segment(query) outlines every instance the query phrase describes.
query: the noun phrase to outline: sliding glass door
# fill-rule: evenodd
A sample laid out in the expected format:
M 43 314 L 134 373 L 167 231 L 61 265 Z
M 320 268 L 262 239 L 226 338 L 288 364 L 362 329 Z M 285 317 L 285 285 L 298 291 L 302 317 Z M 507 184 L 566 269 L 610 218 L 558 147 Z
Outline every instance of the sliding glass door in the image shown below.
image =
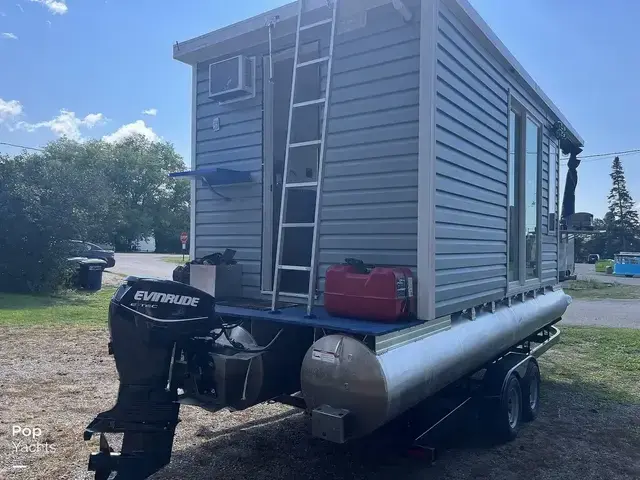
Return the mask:
M 525 184 L 524 198 L 525 210 L 525 224 L 524 239 L 526 246 L 526 280 L 539 278 L 538 265 L 538 243 L 540 229 L 539 224 L 538 177 L 540 153 L 539 149 L 540 137 L 540 127 L 527 115 L 526 124 Z
M 510 291 L 540 279 L 541 243 L 540 231 L 541 211 L 541 159 L 542 133 L 541 126 L 527 111 L 522 105 L 512 98 L 509 112 L 508 193 L 507 205 L 508 227 L 507 276 Z

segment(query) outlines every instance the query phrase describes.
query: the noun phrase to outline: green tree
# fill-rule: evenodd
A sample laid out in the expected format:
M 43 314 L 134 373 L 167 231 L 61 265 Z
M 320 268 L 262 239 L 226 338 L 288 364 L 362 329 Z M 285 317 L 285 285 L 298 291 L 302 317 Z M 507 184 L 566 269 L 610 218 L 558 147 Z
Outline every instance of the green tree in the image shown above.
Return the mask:
M 156 248 L 156 252 L 162 252 L 175 253 L 181 251 L 181 244 L 179 239 L 181 232 L 189 232 L 190 222 L 190 184 L 188 180 L 178 180 L 171 184 L 171 189 L 166 191 L 164 196 L 159 201 L 156 209 L 156 213 L 153 224 L 153 230 Z
M 634 202 L 627 188 L 624 172 L 620 159 L 616 156 L 613 161 L 612 166 L 612 170 L 610 175 L 613 184 L 608 197 L 609 208 L 605 221 L 607 225 L 607 235 L 606 250 L 609 255 L 636 248 L 637 239 L 640 234 L 640 221 L 637 212 L 634 207 Z
M 152 142 L 141 136 L 133 136 L 113 145 L 110 154 L 110 160 L 105 167 L 105 173 L 117 199 L 118 218 L 114 219 L 112 242 L 117 247 L 126 249 L 134 242 L 150 236 L 163 229 L 157 225 L 174 196 L 175 186 L 189 182 L 171 179 L 168 174 L 185 169 L 184 163 L 171 144 Z M 188 222 L 188 206 L 186 217 Z
M 32 292 L 53 290 L 64 284 L 70 275 L 70 268 L 66 259 L 70 249 L 66 239 L 85 237 L 96 203 L 85 184 L 84 173 L 62 162 L 37 154 L 23 153 L 12 158 L 0 157 L 0 291 Z
M 94 200 L 100 204 L 91 206 L 94 215 L 89 238 L 95 241 L 109 242 L 119 251 L 128 251 L 134 242 L 156 235 L 170 235 L 164 230 L 184 229 L 184 221 L 188 223 L 189 195 L 181 196 L 189 184 L 187 180 L 176 180 L 169 177 L 169 173 L 183 170 L 186 165 L 170 143 L 153 142 L 140 135 L 132 135 L 114 144 L 101 141 L 76 142 L 64 139 L 49 144 L 45 150 L 45 156 L 75 167 L 85 178 L 84 187 L 98 191 Z
M 114 144 L 101 141 L 79 142 L 63 139 L 50 143 L 41 154 L 23 153 L 14 157 L 0 156 L 0 291 L 51 291 L 64 284 L 68 276 L 69 239 L 82 239 L 101 243 L 108 242 L 127 250 L 133 242 L 154 235 L 166 240 L 167 249 L 179 250 L 179 232 L 187 229 L 189 218 L 189 181 L 172 179 L 167 174 L 184 169 L 184 163 L 171 144 L 152 142 L 141 136 L 133 136 Z

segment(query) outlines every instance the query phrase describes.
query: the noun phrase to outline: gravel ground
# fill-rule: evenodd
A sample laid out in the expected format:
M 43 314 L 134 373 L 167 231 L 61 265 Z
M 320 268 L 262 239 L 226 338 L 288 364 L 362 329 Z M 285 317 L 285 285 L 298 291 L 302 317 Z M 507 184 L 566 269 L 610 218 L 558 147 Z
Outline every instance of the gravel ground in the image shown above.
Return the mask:
M 595 265 L 591 264 L 577 263 L 575 266 L 575 273 L 579 280 L 592 280 L 607 283 L 619 283 L 627 285 L 640 285 L 640 276 L 633 277 L 629 277 L 608 275 L 605 273 L 595 271 Z
M 582 325 L 615 327 L 636 328 L 640 328 L 640 300 L 606 300 L 602 299 L 596 300 L 574 299 L 563 317 L 562 323 L 569 325 Z
M 163 261 L 162 258 L 170 255 L 164 254 L 140 253 L 115 253 L 116 265 L 107 271 L 123 275 L 130 275 L 163 278 L 171 279 L 173 270 L 178 265 Z
M 389 453 L 386 446 L 395 439 L 377 436 L 342 447 L 311 439 L 308 435 L 308 418 L 289 407 L 277 405 L 261 405 L 243 412 L 210 414 L 201 409 L 183 407 L 171 464 L 154 476 L 154 480 L 221 478 L 226 480 L 329 479 L 422 479 L 426 477 L 445 480 L 486 479 L 508 480 L 522 478 L 576 480 L 604 479 L 615 480 L 640 478 L 640 406 L 597 404 L 582 392 L 579 384 L 575 387 L 543 382 L 542 414 L 534 423 L 525 427 L 516 441 L 502 446 L 487 446 L 470 435 L 459 438 L 434 467 L 427 467 L 417 461 Z M 0 328 L 0 387 L 4 393 L 0 406 L 0 479 L 91 479 L 86 471 L 87 457 L 96 447 L 95 440 L 86 444 L 82 439 L 83 429 L 96 414 L 112 407 L 117 389 L 117 377 L 113 361 L 106 351 L 106 331 L 75 328 L 46 329 L 36 328 Z M 11 434 L 13 425 L 42 428 L 39 444 L 55 445 L 55 451 L 35 453 L 14 453 Z M 13 470 L 12 465 L 26 465 L 24 470 Z M 540 368 L 545 371 L 544 356 Z

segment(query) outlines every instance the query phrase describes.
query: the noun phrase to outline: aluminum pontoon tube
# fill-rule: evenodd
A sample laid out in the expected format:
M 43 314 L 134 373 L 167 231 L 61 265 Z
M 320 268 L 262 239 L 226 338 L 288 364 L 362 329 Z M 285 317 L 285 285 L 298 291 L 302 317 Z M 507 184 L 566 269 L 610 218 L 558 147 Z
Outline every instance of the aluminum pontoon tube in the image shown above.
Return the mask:
M 357 437 L 369 433 L 451 383 L 478 369 L 511 347 L 562 316 L 571 302 L 571 297 L 559 290 L 528 299 L 524 302 L 498 308 L 495 313 L 485 312 L 478 314 L 474 320 L 460 318 L 453 323 L 450 329 L 394 349 L 378 356 L 357 339 L 343 335 L 328 335 L 316 341 L 304 356 L 301 373 L 301 387 L 308 407 L 312 409 L 325 404 L 335 408 L 347 409 L 351 412 L 350 435 Z

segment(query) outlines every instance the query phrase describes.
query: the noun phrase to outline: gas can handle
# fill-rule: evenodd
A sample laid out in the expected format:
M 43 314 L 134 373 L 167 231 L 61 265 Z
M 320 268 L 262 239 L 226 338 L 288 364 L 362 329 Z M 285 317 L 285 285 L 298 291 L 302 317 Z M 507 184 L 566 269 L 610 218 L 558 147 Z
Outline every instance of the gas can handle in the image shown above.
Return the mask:
M 354 258 L 345 258 L 345 264 L 353 267 L 357 272 L 358 273 L 368 273 L 368 270 L 366 266 L 362 260 Z

